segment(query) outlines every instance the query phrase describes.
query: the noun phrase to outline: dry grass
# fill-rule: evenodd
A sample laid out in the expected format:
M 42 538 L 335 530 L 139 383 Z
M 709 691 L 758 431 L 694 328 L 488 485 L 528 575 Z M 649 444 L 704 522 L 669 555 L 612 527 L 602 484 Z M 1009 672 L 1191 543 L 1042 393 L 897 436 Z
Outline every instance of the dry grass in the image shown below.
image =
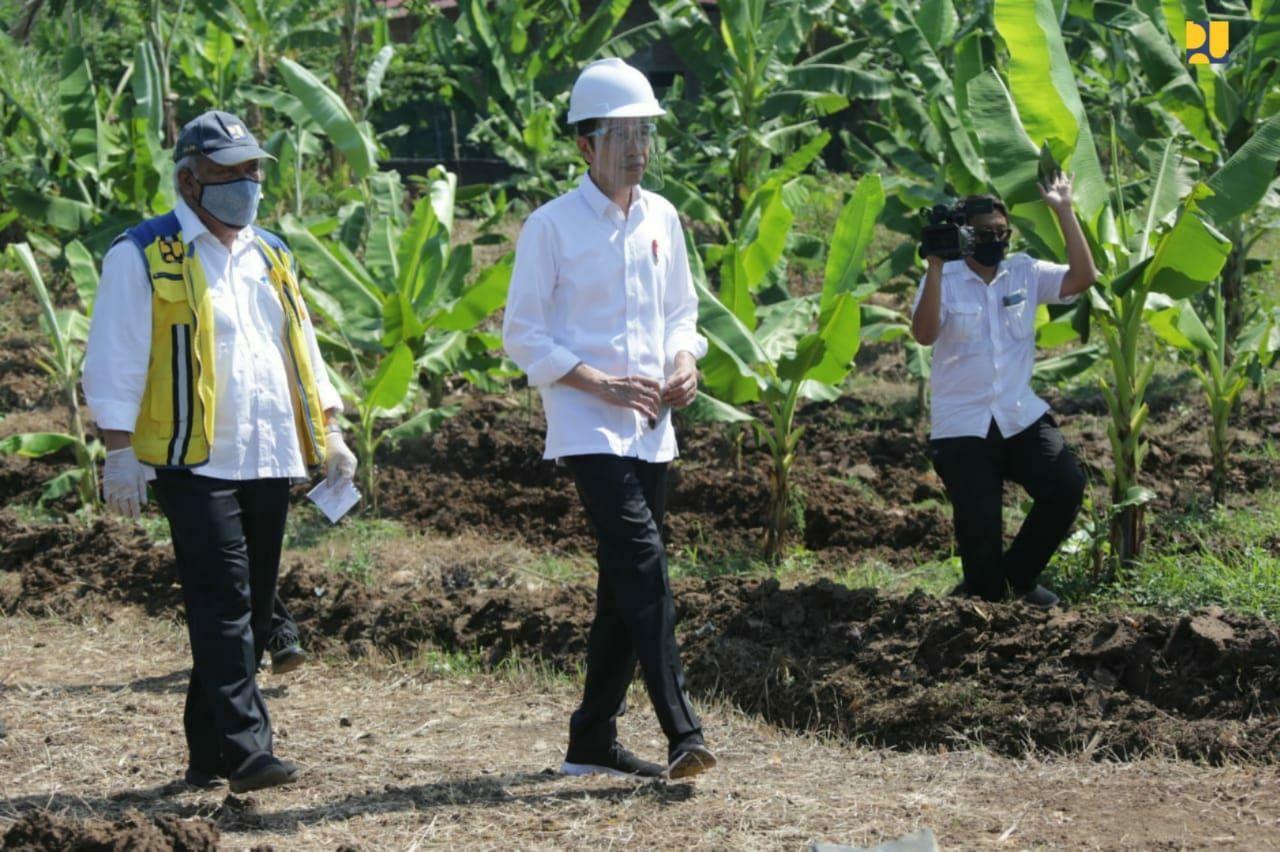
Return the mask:
M 1280 804 L 1273 770 L 1250 767 L 1211 768 L 1153 761 L 1119 764 L 1071 760 L 1008 760 L 976 751 L 900 754 L 785 733 L 722 705 L 704 708 L 709 739 L 722 758 L 722 768 L 690 785 L 641 785 L 615 780 L 560 778 L 551 771 L 562 759 L 566 721 L 577 696 L 577 685 L 523 668 L 490 675 L 433 675 L 421 662 L 325 660 L 284 679 L 265 678 L 281 754 L 304 765 L 302 784 L 237 800 L 223 794 L 187 792 L 170 783 L 185 764 L 180 719 L 188 660 L 182 628 L 123 609 L 82 623 L 21 617 L 0 622 L 0 716 L 10 729 L 0 746 L 0 831 L 22 811 L 42 808 L 85 819 L 116 818 L 127 809 L 215 819 L 229 847 L 330 848 L 345 844 L 366 849 L 444 847 L 525 849 L 606 846 L 797 849 L 812 839 L 870 845 L 928 825 L 945 848 L 1075 848 L 1092 849 L 1273 848 L 1280 844 Z M 644 697 L 636 691 L 634 709 L 622 720 L 623 740 L 644 756 L 658 757 L 663 746 Z

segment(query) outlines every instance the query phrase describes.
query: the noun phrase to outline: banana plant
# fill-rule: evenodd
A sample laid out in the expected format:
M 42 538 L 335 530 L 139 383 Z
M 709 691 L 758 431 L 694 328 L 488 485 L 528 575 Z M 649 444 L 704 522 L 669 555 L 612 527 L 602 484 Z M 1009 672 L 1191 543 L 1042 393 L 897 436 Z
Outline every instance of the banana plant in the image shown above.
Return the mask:
M 583 63 L 625 47 L 625 34 L 614 34 L 633 0 L 606 0 L 587 15 L 578 0 L 460 0 L 456 20 L 436 19 L 429 33 L 437 56 L 447 75 L 446 100 L 470 110 L 476 119 L 467 139 L 488 149 L 516 171 L 513 177 L 501 183 L 534 204 L 560 194 L 581 167 L 581 160 L 563 123 L 570 89 Z
M 750 293 L 767 269 L 760 264 L 734 263 L 735 274 L 722 278 L 719 296 L 712 292 L 696 249 L 691 246 L 690 255 L 699 302 L 699 327 L 709 342 L 709 353 L 701 363 L 703 386 L 691 418 L 751 423 L 770 454 L 770 498 L 763 548 L 764 559 L 775 565 L 783 556 L 789 518 L 796 504 L 790 476 L 804 427 L 796 421 L 801 399 L 834 399 L 849 372 L 860 341 L 861 303 L 875 286 L 861 281 L 866 253 L 877 218 L 884 205 L 883 187 L 877 174 L 862 178 L 841 210 L 830 239 L 821 293 L 758 306 Z M 763 218 L 755 238 L 739 250 L 748 258 L 784 242 L 790 220 L 789 216 Z M 763 420 L 741 410 L 738 406 L 759 402 L 767 412 Z
M 427 190 L 405 222 L 393 208 L 374 219 L 361 259 L 333 233 L 333 220 L 320 220 L 310 227 L 291 215 L 281 219 L 282 228 L 301 265 L 308 302 L 327 322 L 320 341 L 354 372 L 363 392 L 358 394 L 342 381 L 359 414 L 358 452 L 364 463 L 364 489 L 376 505 L 374 454 L 385 437 L 399 438 L 427 432 L 452 410 L 441 408 L 444 377 L 482 363 L 495 340 L 475 329 L 504 304 L 512 267 L 510 255 L 467 282 L 472 266 L 472 245 L 451 246 L 458 177 L 437 166 L 426 177 Z M 404 416 L 414 401 L 419 376 L 425 376 L 430 392 L 427 409 L 388 433 L 378 431 L 385 420 Z
M 1092 314 L 1107 357 L 1108 375 L 1099 383 L 1110 414 L 1108 432 L 1114 455 L 1110 478 L 1112 514 L 1112 552 L 1124 566 L 1140 555 L 1144 531 L 1144 504 L 1152 494 L 1139 480 L 1147 445 L 1143 435 L 1148 410 L 1144 397 L 1156 363 L 1142 342 L 1152 296 L 1187 299 L 1204 290 L 1219 274 L 1231 248 L 1227 239 L 1213 226 L 1208 208 L 1211 199 L 1224 197 L 1223 186 L 1198 185 L 1188 188 L 1181 169 L 1183 139 L 1169 139 L 1145 190 L 1144 212 L 1134 208 L 1126 193 L 1111 194 L 1059 27 L 1059 17 L 1051 0 L 997 0 L 993 10 L 996 29 L 1009 54 L 1003 75 L 992 67 L 967 83 L 967 100 L 989 176 L 1023 233 L 1036 233 L 1049 256 L 1064 257 L 1061 231 L 1039 199 L 1034 185 L 1045 160 L 1067 163 L 1074 176 L 1077 213 L 1105 283 L 1080 300 L 1074 320 L 1083 337 Z M 1118 182 L 1118 153 L 1114 134 L 1111 138 L 1112 182 Z
M 0 161 L 0 224 L 17 221 L 35 250 L 57 259 L 64 241 L 78 238 L 99 258 L 123 229 L 172 205 L 171 167 L 160 146 L 157 71 L 149 44 L 140 44 L 114 87 L 101 86 L 88 60 L 83 39 L 74 16 L 61 57 L 59 76 L 54 94 L 31 91 L 24 79 L 0 75 L 0 117 L 4 123 L 4 156 Z
M 1280 112 L 1280 0 L 1262 0 L 1237 6 L 1230 62 L 1223 65 L 1188 65 L 1183 61 L 1186 19 L 1207 20 L 1203 0 L 1168 4 L 1144 0 L 1135 4 L 1097 3 L 1092 17 L 1119 35 L 1126 59 L 1151 94 L 1144 99 L 1157 127 L 1146 129 L 1146 135 L 1165 137 L 1182 134 L 1188 138 L 1190 152 L 1206 175 L 1217 171 L 1267 128 L 1269 121 Z M 1269 180 L 1251 186 L 1247 203 L 1235 203 L 1236 210 L 1230 217 L 1211 211 L 1214 222 L 1232 242 L 1233 250 L 1222 276 L 1228 342 L 1240 334 L 1245 314 L 1245 279 L 1251 271 L 1250 251 L 1263 235 L 1280 221 L 1280 194 L 1266 192 Z M 1220 206 L 1228 200 L 1220 194 L 1208 205 Z M 1153 102 L 1161 109 L 1150 110 Z
M 66 408 L 70 433 L 43 432 L 19 434 L 0 440 L 0 451 L 30 458 L 39 458 L 70 447 L 74 454 L 77 467 L 59 474 L 46 483 L 39 498 L 41 502 L 59 498 L 75 490 L 85 507 L 96 507 L 99 501 L 96 468 L 96 461 L 101 455 L 101 444 L 87 440 L 77 392 L 84 354 L 83 346 L 88 336 L 89 319 L 97 278 L 93 260 L 86 248 L 77 242 L 68 246 L 67 255 L 75 260 L 71 270 L 84 311 L 55 309 L 31 248 L 26 242 L 10 243 L 5 254 L 26 276 L 31 283 L 41 310 L 41 325 L 46 335 L 47 346 L 40 363 L 57 387 Z
M 663 100 L 672 115 L 663 123 L 671 138 L 672 155 L 668 159 L 674 182 L 684 184 L 685 194 L 709 197 L 714 208 L 729 222 L 739 219 L 756 189 L 764 183 L 775 159 L 804 146 L 822 131 L 818 123 L 847 109 L 854 101 L 871 102 L 886 100 L 890 92 L 887 80 L 873 69 L 860 44 L 834 23 L 852 17 L 829 2 L 742 0 L 727 0 L 718 4 L 719 24 L 713 23 L 697 0 L 661 0 L 651 3 L 662 31 L 689 65 L 701 88 L 695 99 L 682 98 L 686 87 L 678 86 Z

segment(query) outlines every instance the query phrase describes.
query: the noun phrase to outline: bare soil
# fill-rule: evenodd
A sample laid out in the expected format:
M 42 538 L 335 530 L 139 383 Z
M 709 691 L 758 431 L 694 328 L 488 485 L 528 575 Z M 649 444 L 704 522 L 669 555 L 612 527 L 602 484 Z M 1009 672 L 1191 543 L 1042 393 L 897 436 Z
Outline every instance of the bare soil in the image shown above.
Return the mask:
M 243 797 L 191 790 L 176 782 L 186 761 L 180 718 L 189 661 L 181 625 L 114 605 L 75 621 L 17 616 L 0 619 L 0 716 L 9 726 L 0 750 L 0 845 L 66 849 L 89 837 L 102 849 L 206 849 L 211 839 L 228 849 L 553 849 L 614 846 L 703 849 L 795 849 L 815 840 L 870 846 L 928 826 L 944 849 L 1256 850 L 1280 846 L 1280 805 L 1274 768 L 1249 765 L 1213 767 L 1152 759 L 1118 762 L 1045 756 L 1001 757 L 979 749 L 902 753 L 784 731 L 718 701 L 700 701 L 711 743 L 722 765 L 693 783 L 640 785 L 619 779 L 560 777 L 554 771 L 562 759 L 567 719 L 578 697 L 579 684 L 522 666 L 495 674 L 454 673 L 427 659 L 316 660 L 286 678 L 263 677 L 280 753 L 303 766 L 300 784 Z M 630 712 L 620 719 L 621 739 L 643 756 L 657 758 L 664 747 L 642 690 L 634 689 Z
M 822 581 L 783 589 L 777 582 L 719 578 L 678 582 L 675 587 L 682 642 L 692 690 L 702 695 L 720 696 L 787 729 L 819 731 L 887 747 L 928 750 L 978 744 L 1004 755 L 1069 752 L 1118 759 L 1155 755 L 1207 761 L 1275 763 L 1280 753 L 1280 629 L 1270 622 L 1209 610 L 1178 616 L 1108 612 L 1045 612 L 1020 604 L 994 605 L 915 594 L 897 597 Z M 477 651 L 491 668 L 511 658 L 537 659 L 561 671 L 574 671 L 582 659 L 593 609 L 593 592 L 587 586 L 567 583 L 534 587 L 516 577 L 475 572 L 465 560 L 427 576 L 380 565 L 371 584 L 291 556 L 279 592 L 301 625 L 305 644 L 362 658 L 376 652 L 411 655 L 424 646 L 450 651 Z M 81 529 L 70 525 L 26 525 L 0 512 L 0 572 L 15 572 L 20 582 L 0 585 L 5 611 L 73 615 L 102 603 L 137 603 L 153 614 L 178 613 L 170 548 L 155 546 L 135 528 L 102 520 Z
M 912 420 L 910 394 L 890 382 L 879 401 L 851 396 L 805 407 L 799 417 L 805 425 L 792 478 L 803 503 L 791 540 L 833 560 L 880 560 L 900 568 L 948 556 L 952 549 L 950 510 L 942 486 L 927 457 L 927 420 Z M 522 391 L 503 397 L 468 397 L 463 411 L 430 436 L 386 450 L 379 460 L 383 513 L 445 536 L 476 530 L 559 552 L 590 553 L 595 545 L 568 472 L 541 458 L 545 425 L 536 399 Z M 741 438 L 725 425 L 678 424 L 682 455 L 673 472 L 665 534 L 671 549 L 712 558 L 758 553 L 768 507 L 768 455 L 749 429 Z M 1208 504 L 1211 460 L 1207 443 L 1208 423 L 1192 387 L 1180 385 L 1154 394 L 1146 483 L 1157 493 L 1152 516 Z M 1266 441 L 1280 438 L 1280 406 L 1274 399 L 1262 408 L 1251 397 L 1240 414 L 1233 432 L 1238 452 L 1229 471 L 1229 489 L 1240 499 L 1275 482 L 1274 463 L 1256 451 Z M 1100 502 L 1105 502 L 1107 472 L 1112 461 L 1102 400 L 1053 398 L 1065 435 L 1087 471 Z M 1024 495 L 1011 485 L 1005 501 L 1014 506 Z M 1166 532 L 1154 522 L 1149 533 L 1158 545 Z

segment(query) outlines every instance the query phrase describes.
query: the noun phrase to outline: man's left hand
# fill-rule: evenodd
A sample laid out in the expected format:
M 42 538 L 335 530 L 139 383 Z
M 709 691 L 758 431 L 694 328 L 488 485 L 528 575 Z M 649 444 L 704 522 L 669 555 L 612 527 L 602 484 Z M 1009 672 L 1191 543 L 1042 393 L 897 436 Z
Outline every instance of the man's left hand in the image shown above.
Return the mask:
M 1044 183 L 1037 183 L 1037 187 L 1043 200 L 1052 209 L 1059 212 L 1070 211 L 1072 207 L 1072 178 L 1059 170 L 1055 175 Z
M 353 480 L 357 469 L 357 459 L 353 452 L 347 447 L 340 432 L 330 430 L 326 437 L 327 452 L 326 457 L 326 479 L 332 486 L 343 480 L 349 481 Z
M 662 395 L 662 402 L 672 408 L 681 409 L 690 405 L 696 397 L 697 392 L 698 372 L 695 361 L 692 355 L 686 352 L 681 352 L 676 359 L 674 371 L 667 379 L 665 388 Z

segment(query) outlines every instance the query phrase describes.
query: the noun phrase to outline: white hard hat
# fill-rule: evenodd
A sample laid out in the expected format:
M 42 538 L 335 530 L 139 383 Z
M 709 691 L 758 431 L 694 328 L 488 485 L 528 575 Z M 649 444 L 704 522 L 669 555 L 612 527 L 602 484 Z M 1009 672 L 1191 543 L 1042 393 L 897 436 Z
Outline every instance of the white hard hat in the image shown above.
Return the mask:
M 591 63 L 583 69 L 572 89 L 568 119 L 571 124 L 594 118 L 658 117 L 665 114 L 665 110 L 660 106 L 647 79 L 642 72 L 618 58 L 607 58 Z

